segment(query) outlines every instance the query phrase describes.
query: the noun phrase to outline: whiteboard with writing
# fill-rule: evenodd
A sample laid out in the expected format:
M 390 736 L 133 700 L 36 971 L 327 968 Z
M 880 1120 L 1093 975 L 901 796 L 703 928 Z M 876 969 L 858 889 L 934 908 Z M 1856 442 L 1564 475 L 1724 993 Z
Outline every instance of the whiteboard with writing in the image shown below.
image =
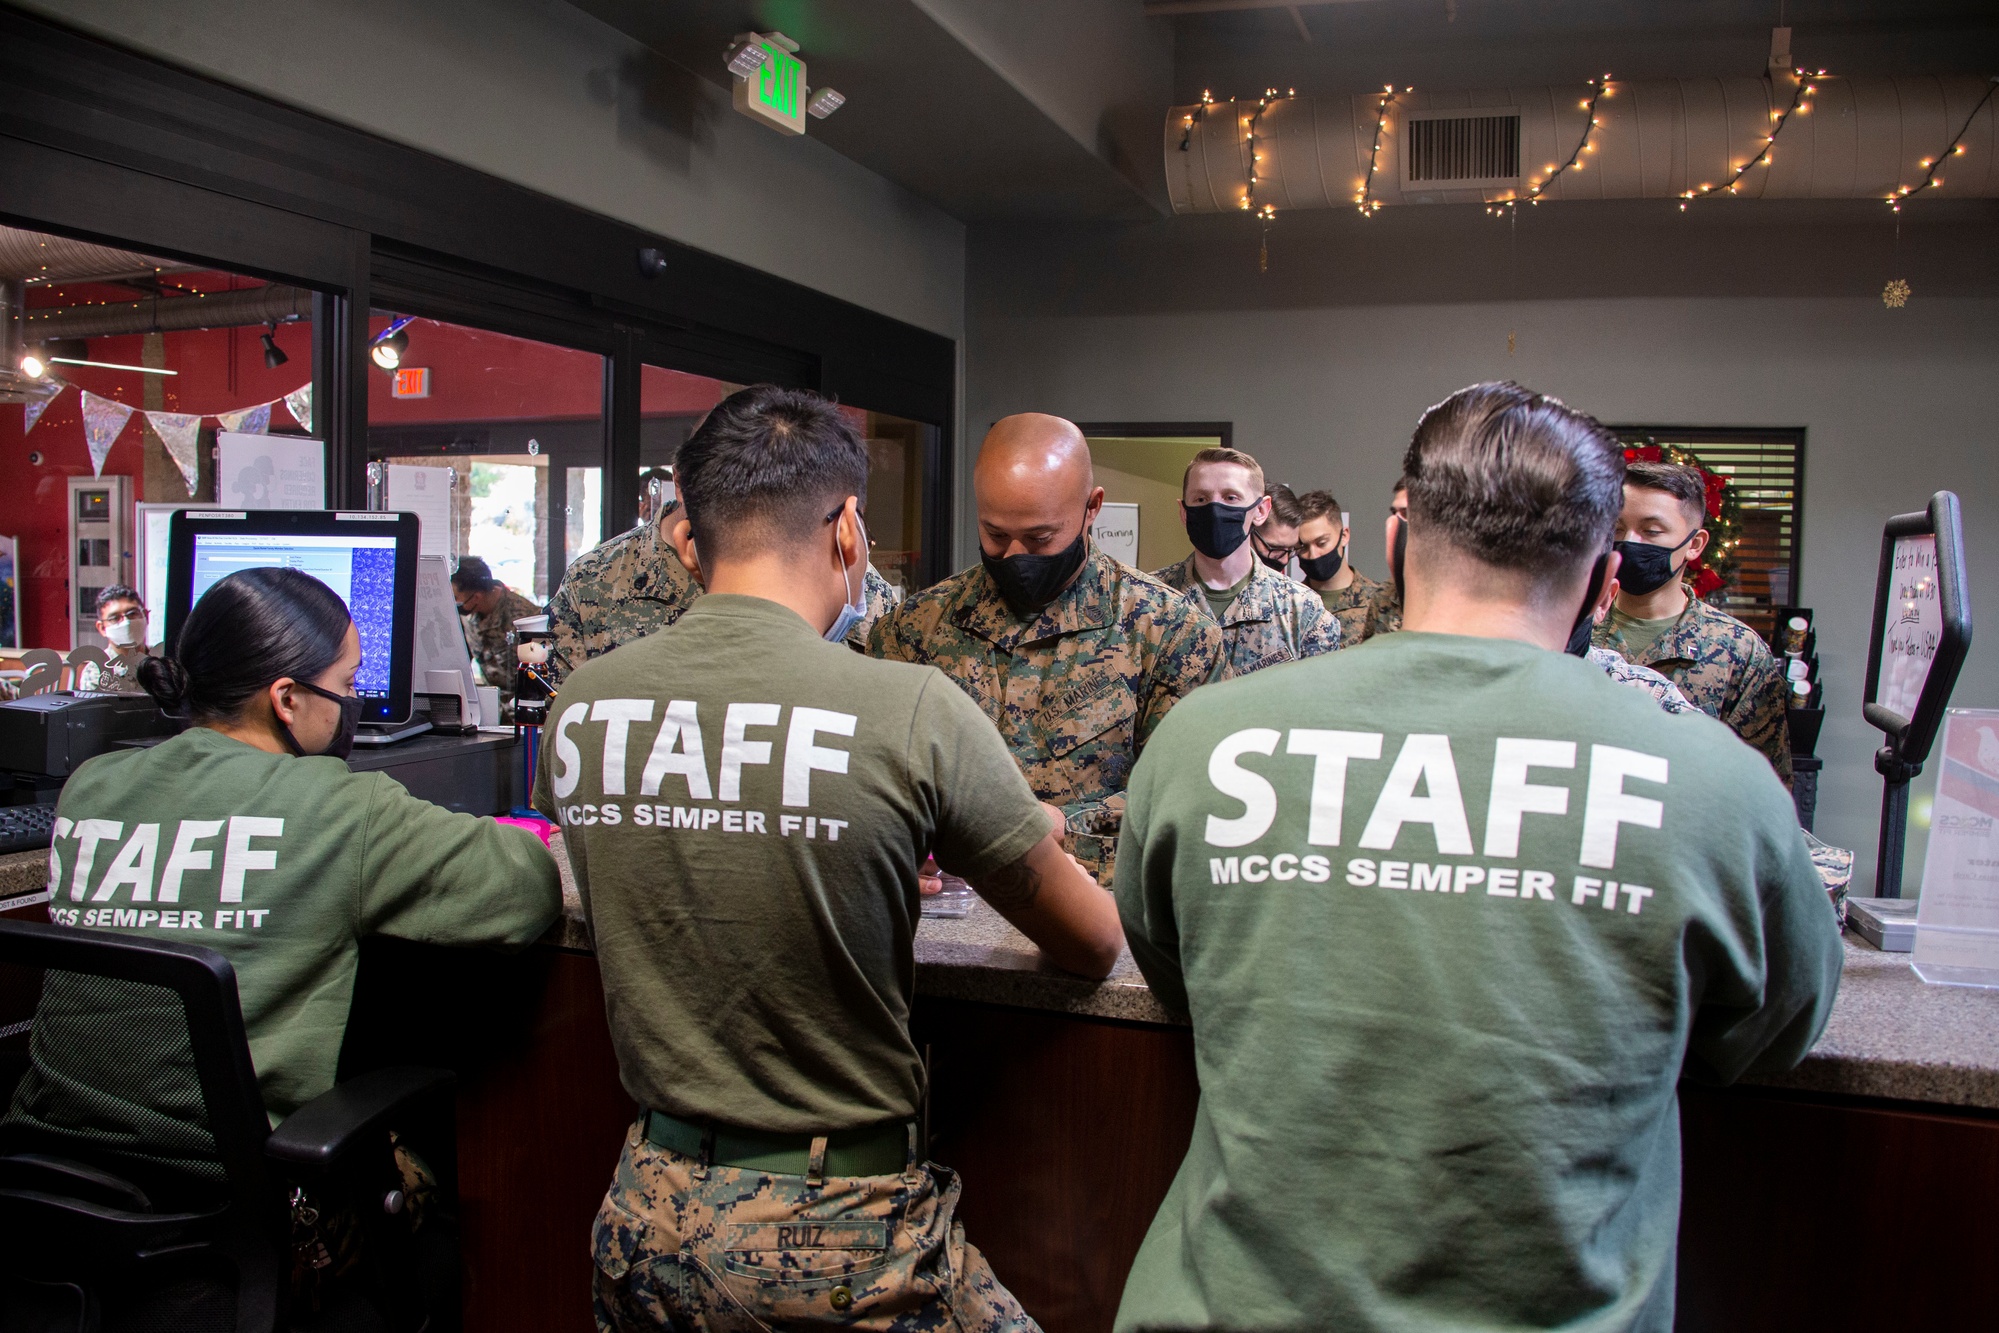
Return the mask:
M 1136 567 L 1139 559 L 1139 506 L 1135 503 L 1107 502 L 1102 505 L 1093 526 L 1093 535 L 1097 545 L 1109 555 L 1125 564 Z
M 1913 534 L 1895 539 L 1889 595 L 1883 611 L 1881 664 L 1873 702 L 1905 719 L 1913 719 L 1942 636 L 1942 611 L 1937 575 L 1937 544 L 1933 534 Z

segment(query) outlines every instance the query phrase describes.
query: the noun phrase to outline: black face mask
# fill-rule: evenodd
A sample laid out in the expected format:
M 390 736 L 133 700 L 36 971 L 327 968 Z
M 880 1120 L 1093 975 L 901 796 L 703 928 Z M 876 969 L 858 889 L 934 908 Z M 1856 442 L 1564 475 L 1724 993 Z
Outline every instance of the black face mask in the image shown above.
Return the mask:
M 1620 588 L 1639 596 L 1647 595 L 1663 586 L 1675 576 L 1672 555 L 1690 542 L 1701 529 L 1697 529 L 1679 543 L 1669 547 L 1628 540 L 1615 543 L 1614 549 L 1623 556 L 1619 576 Z
M 1325 583 L 1337 576 L 1345 562 L 1345 549 L 1341 547 L 1318 557 L 1300 557 L 1300 566 L 1308 582 Z
M 1277 554 L 1269 551 L 1259 538 L 1255 542 L 1255 553 L 1259 561 L 1272 570 L 1281 574 L 1288 574 L 1289 553 Z
M 1595 563 L 1580 615 L 1574 624 L 1566 649 L 1569 654 L 1579 657 L 1585 657 L 1590 647 L 1594 623 L 1595 604 L 1603 589 L 1609 555 L 1600 555 Z
M 320 754 L 345 760 L 351 753 L 364 700 L 357 697 L 332 693 L 309 682 L 294 680 L 296 685 L 321 697 L 334 701 L 341 708 L 341 720 L 332 739 Z M 289 726 L 281 725 L 287 744 L 294 754 L 303 757 L 307 755 Z
M 1404 595 L 1403 582 L 1403 569 L 1406 552 L 1408 529 L 1407 517 L 1397 516 L 1398 526 L 1391 553 L 1391 575 L 1397 601 L 1401 601 Z
M 1054 554 L 1023 554 L 996 558 L 981 551 L 982 564 L 1011 610 L 1021 618 L 1037 614 L 1057 597 L 1084 562 L 1086 551 L 1085 533 L 1080 531 L 1073 543 L 1062 551 Z
M 1205 505 L 1183 505 L 1186 531 L 1196 550 L 1214 560 L 1226 559 L 1249 538 L 1244 521 L 1254 506 L 1233 506 L 1217 502 Z

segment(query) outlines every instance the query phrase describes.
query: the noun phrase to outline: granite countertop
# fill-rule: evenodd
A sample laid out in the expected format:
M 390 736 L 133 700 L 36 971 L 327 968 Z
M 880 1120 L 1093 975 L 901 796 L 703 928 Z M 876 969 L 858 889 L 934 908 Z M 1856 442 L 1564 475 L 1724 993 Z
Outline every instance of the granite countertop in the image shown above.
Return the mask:
M 1999 991 L 1925 984 L 1912 971 L 1907 954 L 1885 953 L 1849 933 L 1844 940 L 1844 974 L 1831 1018 L 1819 1043 L 1796 1070 L 1751 1081 L 1774 1087 L 1925 1103 L 1999 1109 Z M 965 918 L 924 918 L 916 936 L 916 983 L 918 994 L 1144 1023 L 1179 1024 L 1153 997 L 1127 950 L 1109 978 L 1098 984 L 1061 972 L 1043 959 L 1036 948 L 982 901 L 974 900 Z M 553 844 L 562 873 L 564 913 L 544 937 L 545 944 L 584 951 L 592 948 L 580 901 L 558 834 Z M 0 854 L 0 902 L 42 892 L 46 878 L 46 851 Z

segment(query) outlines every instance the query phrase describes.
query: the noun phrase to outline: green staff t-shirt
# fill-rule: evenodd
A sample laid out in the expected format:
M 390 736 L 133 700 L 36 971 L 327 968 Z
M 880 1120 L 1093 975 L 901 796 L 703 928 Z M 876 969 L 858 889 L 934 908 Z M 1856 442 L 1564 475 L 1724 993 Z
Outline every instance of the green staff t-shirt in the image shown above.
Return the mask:
M 1823 1029 L 1840 973 L 1838 930 L 1786 793 L 1761 755 L 1703 714 L 1673 715 L 1579 659 L 1512 641 L 1407 632 L 1197 691 L 1169 714 L 1133 772 L 1115 892 L 1135 957 L 1161 1000 L 1191 1015 L 1202 1099 L 1187 1157 L 1144 1242 L 1124 1294 L 1118 1329 L 1669 1330 L 1681 1167 L 1675 1086 L 1681 1074 L 1717 1081 L 1795 1064 Z
M 520 947 L 535 939 L 561 911 L 559 876 L 553 858 L 531 833 L 418 800 L 385 774 L 354 774 L 341 759 L 272 754 L 202 726 L 153 747 L 102 754 L 80 767 L 61 792 L 50 858 L 50 918 L 56 924 L 125 932 L 215 948 L 233 963 L 253 1063 L 266 1106 L 275 1122 L 333 1086 L 363 935 L 381 934 L 434 944 Z M 122 1017 L 46 995 L 36 1018 L 35 1060 L 9 1115 L 58 1129 L 91 1120 L 109 1123 L 135 1152 L 192 1165 L 204 1159 L 205 1130 L 190 1134 L 183 1122 L 200 1111 L 191 1076 L 146 1078 L 129 1061 L 172 1058 L 149 1044 L 106 1040 L 106 1033 L 140 1030 L 144 1001 Z M 185 1033 L 177 1000 L 160 1033 Z M 183 1086 L 178 1105 L 138 1093 Z
M 578 667 L 552 704 L 535 804 L 561 824 L 593 935 L 623 1084 L 641 1106 L 688 1119 L 777 1133 L 823 1133 L 913 1117 L 920 1093 L 920 1060 L 907 1032 L 921 861 L 933 851 L 942 867 L 973 881 L 1019 860 L 1049 833 L 1049 822 L 995 728 L 965 693 L 934 667 L 874 660 L 824 640 L 791 609 L 758 597 L 709 593 L 670 626 Z

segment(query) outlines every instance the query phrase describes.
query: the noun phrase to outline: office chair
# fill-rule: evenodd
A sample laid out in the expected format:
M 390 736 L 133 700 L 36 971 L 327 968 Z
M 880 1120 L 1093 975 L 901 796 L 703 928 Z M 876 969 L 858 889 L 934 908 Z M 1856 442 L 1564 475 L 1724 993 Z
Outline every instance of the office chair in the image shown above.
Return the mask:
M 0 966 L 17 981 L 41 971 L 40 1000 L 29 1040 L 39 1102 L 61 1107 L 61 1129 L 11 1113 L 0 1120 L 0 1328 L 69 1333 L 169 1330 L 181 1333 L 290 1333 L 295 1329 L 417 1327 L 421 1315 L 389 1316 L 350 1296 L 311 1313 L 287 1309 L 294 1248 L 292 1189 L 322 1199 L 384 1177 L 390 1127 L 423 1123 L 438 1132 L 425 1146 L 449 1165 L 452 1075 L 438 1070 L 387 1067 L 341 1083 L 271 1131 L 248 1049 L 233 968 L 224 956 L 201 945 L 0 919 Z M 375 1192 L 384 1210 L 401 1210 L 400 1194 Z M 457 1325 L 455 1309 L 428 1326 Z M 88 1066 L 88 1081 L 62 1072 Z M 116 1086 L 127 1069 L 135 1086 Z

